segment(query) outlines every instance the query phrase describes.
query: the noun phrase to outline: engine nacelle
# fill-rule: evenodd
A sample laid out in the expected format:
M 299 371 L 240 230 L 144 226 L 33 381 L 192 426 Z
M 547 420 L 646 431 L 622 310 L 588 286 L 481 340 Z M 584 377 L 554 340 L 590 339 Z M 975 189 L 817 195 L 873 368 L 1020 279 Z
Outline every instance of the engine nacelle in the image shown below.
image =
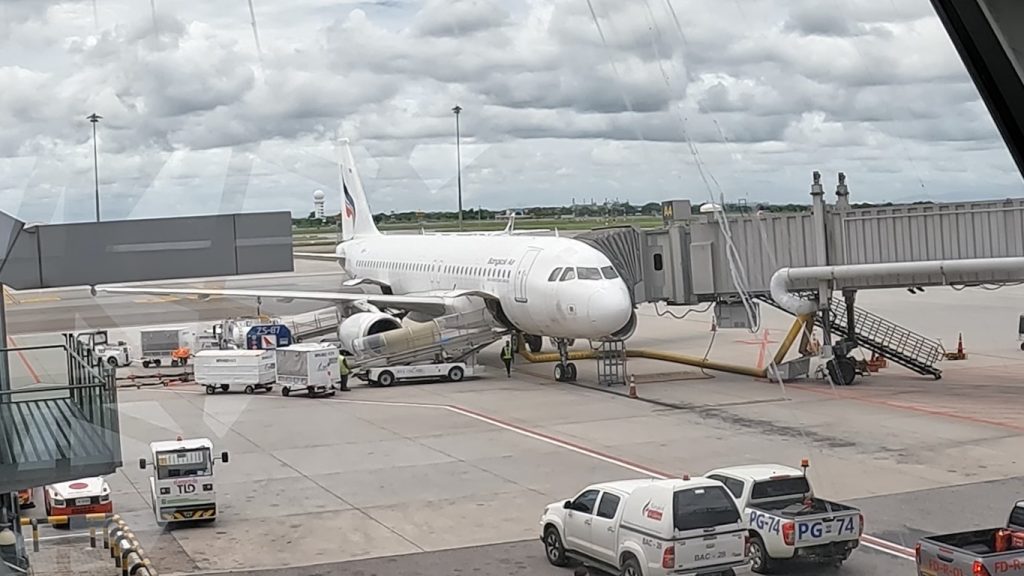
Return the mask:
M 402 323 L 396 318 L 385 313 L 361 312 L 352 315 L 344 319 L 338 327 L 338 336 L 341 349 L 353 353 L 352 344 L 355 340 L 368 336 L 397 329 L 402 327 Z

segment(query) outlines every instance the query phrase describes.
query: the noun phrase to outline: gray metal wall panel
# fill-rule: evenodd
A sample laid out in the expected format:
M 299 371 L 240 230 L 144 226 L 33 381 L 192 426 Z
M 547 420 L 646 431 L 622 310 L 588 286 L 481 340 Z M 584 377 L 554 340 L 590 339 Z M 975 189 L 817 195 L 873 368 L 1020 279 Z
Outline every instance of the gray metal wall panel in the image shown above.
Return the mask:
M 26 229 L 19 234 L 2 268 L 0 275 L 4 283 L 16 288 L 42 286 L 41 271 L 39 266 L 38 235 L 36 229 Z
M 760 292 L 767 291 L 771 276 L 781 267 L 801 267 L 813 265 L 816 252 L 813 242 L 812 221 L 809 213 L 796 213 L 755 215 L 729 215 L 729 228 L 732 240 L 744 268 L 748 287 L 751 291 Z M 698 265 L 696 253 L 692 270 L 694 277 L 694 292 L 703 296 L 712 294 L 715 287 L 721 294 L 732 294 L 737 292 L 730 270 L 725 238 L 717 221 L 709 218 L 693 224 L 691 231 L 694 244 L 711 242 L 714 260 L 714 285 L 708 292 L 709 283 L 698 284 L 696 279 L 699 270 L 709 269 L 703 262 Z
M 238 274 L 246 274 L 291 271 L 293 267 L 293 243 L 290 213 L 281 212 L 277 213 L 241 214 L 234 215 L 234 226 L 237 245 L 236 252 Z
M 17 237 L 11 257 L 0 272 L 0 281 L 16 289 L 44 288 L 187 278 L 292 271 L 293 265 L 290 213 L 285 212 L 272 213 L 133 220 L 47 225 L 23 231 Z M 4 228 L 0 220 L 0 241 Z
M 1024 256 L 1024 199 L 926 205 L 909 205 L 867 209 L 858 209 L 832 215 L 832 221 L 839 229 L 840 238 L 830 255 L 833 264 L 857 264 Z
M 696 242 L 691 245 L 693 289 L 696 294 L 711 294 L 715 293 L 715 268 L 714 264 L 715 260 L 714 247 L 712 242 Z
M 40 232 L 42 278 L 44 286 L 62 286 L 226 275 L 235 273 L 234 233 L 231 215 L 197 218 L 134 220 L 41 227 Z

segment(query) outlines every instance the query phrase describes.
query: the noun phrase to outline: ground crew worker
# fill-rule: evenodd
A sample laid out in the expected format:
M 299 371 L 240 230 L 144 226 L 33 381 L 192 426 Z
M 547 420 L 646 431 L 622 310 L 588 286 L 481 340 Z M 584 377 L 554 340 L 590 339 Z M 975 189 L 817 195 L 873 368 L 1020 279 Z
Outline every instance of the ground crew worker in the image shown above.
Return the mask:
M 502 361 L 505 366 L 507 375 L 510 379 L 510 373 L 513 356 L 512 346 L 511 341 L 508 341 L 502 349 L 501 356 Z
M 347 384 L 350 371 L 347 360 L 346 354 L 342 352 L 339 359 L 339 371 L 340 375 L 339 390 L 344 391 L 349 391 Z

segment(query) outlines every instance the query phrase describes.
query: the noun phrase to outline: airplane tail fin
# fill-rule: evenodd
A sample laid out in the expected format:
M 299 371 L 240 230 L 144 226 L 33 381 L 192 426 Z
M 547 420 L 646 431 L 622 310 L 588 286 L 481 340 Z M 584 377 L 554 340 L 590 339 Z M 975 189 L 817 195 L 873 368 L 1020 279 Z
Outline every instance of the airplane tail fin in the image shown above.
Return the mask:
M 342 138 L 339 143 L 341 150 L 341 158 L 339 165 L 342 195 L 342 210 L 341 214 L 342 228 L 342 240 L 348 240 L 356 236 L 380 235 L 374 222 L 347 138 Z

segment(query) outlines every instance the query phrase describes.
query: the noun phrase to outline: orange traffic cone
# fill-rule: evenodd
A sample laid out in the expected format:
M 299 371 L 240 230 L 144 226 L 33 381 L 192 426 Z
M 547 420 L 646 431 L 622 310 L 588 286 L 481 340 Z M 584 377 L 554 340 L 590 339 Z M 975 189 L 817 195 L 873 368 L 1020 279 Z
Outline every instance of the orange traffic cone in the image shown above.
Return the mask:
M 630 398 L 637 398 L 637 393 L 635 380 L 635 376 L 631 374 L 629 377 L 629 385 L 628 394 Z

